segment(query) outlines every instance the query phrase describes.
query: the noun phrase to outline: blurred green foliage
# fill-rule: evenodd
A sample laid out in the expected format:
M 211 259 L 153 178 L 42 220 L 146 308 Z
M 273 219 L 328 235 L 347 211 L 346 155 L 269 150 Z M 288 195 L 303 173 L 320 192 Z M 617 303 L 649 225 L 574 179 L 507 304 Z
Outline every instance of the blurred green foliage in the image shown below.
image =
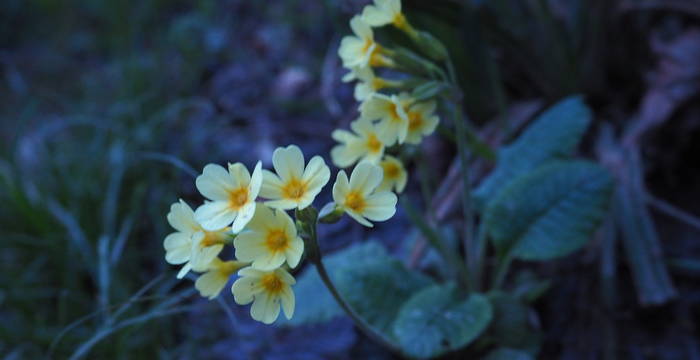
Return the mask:
M 22 358 L 85 356 L 92 358 L 150 358 L 192 354 L 194 344 L 177 342 L 177 329 L 175 320 L 164 316 L 187 310 L 181 301 L 193 293 L 189 288 L 179 291 L 171 269 L 163 261 L 162 239 L 169 231 L 164 217 L 169 204 L 192 190 L 189 164 L 224 158 L 221 147 L 205 147 L 200 141 L 229 120 L 219 118 L 211 102 L 201 100 L 202 86 L 211 75 L 212 66 L 229 61 L 248 61 L 256 56 L 248 49 L 236 48 L 236 32 L 245 30 L 251 20 L 236 15 L 238 7 L 287 27 L 309 28 L 310 18 L 290 15 L 300 2 L 288 2 L 271 8 L 262 2 L 241 5 L 239 1 L 92 1 L 8 0 L 0 4 L 0 58 L 6 81 L 0 82 L 0 186 L 0 236 L 2 240 L 0 271 L 0 302 L 3 321 L 0 325 L 0 353 Z M 110 335 L 110 342 L 99 342 Z

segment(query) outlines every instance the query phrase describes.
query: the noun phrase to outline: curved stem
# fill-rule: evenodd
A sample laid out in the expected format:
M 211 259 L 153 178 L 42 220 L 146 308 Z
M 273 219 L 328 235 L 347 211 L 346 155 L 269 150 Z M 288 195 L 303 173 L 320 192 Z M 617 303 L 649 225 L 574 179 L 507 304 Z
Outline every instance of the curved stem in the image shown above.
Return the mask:
M 492 289 L 500 289 L 503 285 L 503 283 L 507 274 L 512 261 L 512 256 L 506 254 L 499 262 L 498 266 L 493 278 Z
M 382 334 L 377 331 L 354 311 L 338 291 L 329 276 L 320 257 L 314 263 L 321 279 L 341 307 L 354 322 L 355 324 L 366 336 L 397 354 L 402 354 L 401 350 Z

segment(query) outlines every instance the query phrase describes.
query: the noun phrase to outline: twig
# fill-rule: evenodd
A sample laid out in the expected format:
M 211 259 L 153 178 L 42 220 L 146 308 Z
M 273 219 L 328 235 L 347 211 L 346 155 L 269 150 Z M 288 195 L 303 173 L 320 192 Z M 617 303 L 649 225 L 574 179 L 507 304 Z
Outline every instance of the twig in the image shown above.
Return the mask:
M 329 290 L 334 298 L 347 314 L 364 334 L 374 341 L 380 344 L 395 353 L 401 355 L 402 353 L 401 349 L 388 339 L 384 335 L 377 331 L 361 317 L 353 309 L 345 300 L 341 294 L 340 294 L 330 278 L 320 257 L 318 257 L 314 263 L 316 266 L 317 271 L 322 281 Z
M 689 213 L 683 210 L 678 208 L 671 204 L 663 200 L 652 195 L 647 192 L 644 197 L 645 197 L 645 201 L 655 208 L 669 216 L 674 218 L 690 226 L 700 230 L 700 218 Z

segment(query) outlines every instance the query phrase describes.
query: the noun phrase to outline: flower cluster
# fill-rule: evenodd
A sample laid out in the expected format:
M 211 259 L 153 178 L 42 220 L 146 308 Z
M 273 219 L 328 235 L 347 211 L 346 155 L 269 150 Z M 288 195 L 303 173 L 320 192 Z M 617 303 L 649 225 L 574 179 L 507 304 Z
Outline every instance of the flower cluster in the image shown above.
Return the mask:
M 386 154 L 387 150 L 395 145 L 410 144 L 420 144 L 424 136 L 434 133 L 440 119 L 435 114 L 436 104 L 434 100 L 420 101 L 406 91 L 414 87 L 415 82 L 386 79 L 375 75 L 374 68 L 392 68 L 397 71 L 401 70 L 400 61 L 395 60 L 396 52 L 374 41 L 373 27 L 379 27 L 390 24 L 403 31 L 419 45 L 425 43 L 421 32 L 414 29 L 401 11 L 401 0 L 375 0 L 373 5 L 366 6 L 360 15 L 353 17 L 350 23 L 354 35 L 343 38 L 338 52 L 344 65 L 350 72 L 342 79 L 347 82 L 357 80 L 354 97 L 361 102 L 359 107 L 360 117 L 350 124 L 351 131 L 339 129 L 333 132 L 332 136 L 339 144 L 332 149 L 331 156 L 334 164 L 341 168 L 349 167 L 358 162 L 367 162 L 379 165 L 383 171 L 383 179 L 378 188 L 381 191 L 393 190 L 399 193 L 403 191 L 407 180 L 407 175 L 404 165 L 398 158 Z
M 295 280 L 289 271 L 299 265 L 304 253 L 305 245 L 294 220 L 287 210 L 302 210 L 311 206 L 315 198 L 330 180 L 330 170 L 321 156 L 315 156 L 306 164 L 302 151 L 294 145 L 274 150 L 272 161 L 274 171 L 264 170 L 259 161 L 251 173 L 242 163 L 229 164 L 227 168 L 213 164 L 207 165 L 196 179 L 196 187 L 206 200 L 195 210 L 182 200 L 172 205 L 166 219 L 176 231 L 165 237 L 166 262 L 183 266 L 176 277 L 181 278 L 191 271 L 203 274 L 194 283 L 201 295 L 212 299 L 219 295 L 231 277 L 237 272 L 238 278 L 231 287 L 236 303 L 243 305 L 252 303 L 251 315 L 254 319 L 268 324 L 274 322 L 282 309 L 287 319 L 292 317 L 295 306 L 295 298 L 292 290 Z M 381 185 L 383 172 L 380 166 L 367 163 L 355 168 L 349 180 L 345 172 L 341 171 L 333 188 L 334 210 L 344 212 L 364 225 L 371 226 L 368 220 L 383 221 L 394 215 L 397 198 L 392 192 L 375 190 Z M 225 261 L 219 257 L 227 244 L 235 249 L 235 259 Z
M 346 170 L 340 170 L 332 187 L 332 200 L 317 213 L 311 204 L 329 181 L 332 173 L 321 156 L 314 156 L 307 163 L 300 148 L 294 145 L 277 148 L 272 155 L 273 171 L 262 168 L 262 163 L 258 162 L 251 173 L 242 163 L 228 164 L 227 168 L 214 164 L 206 165 L 195 181 L 196 187 L 205 200 L 195 211 L 182 200 L 172 205 L 166 219 L 176 231 L 165 237 L 166 262 L 183 266 L 176 277 L 181 278 L 191 271 L 201 274 L 194 283 L 201 295 L 212 299 L 218 296 L 234 274 L 238 276 L 231 288 L 235 301 L 240 305 L 252 304 L 250 312 L 253 319 L 269 324 L 275 321 L 282 310 L 288 319 L 294 314 L 295 296 L 292 290 L 295 280 L 290 271 L 298 267 L 305 255 L 318 265 L 316 221 L 327 223 L 337 221 L 344 213 L 364 226 L 372 227 L 374 222 L 387 220 L 395 214 L 398 194 L 404 190 L 407 180 L 405 167 L 399 158 L 388 154 L 403 144 L 419 144 L 424 137 L 434 132 L 439 120 L 435 114 L 436 102 L 405 92 L 418 83 L 376 77 L 374 68 L 386 67 L 402 70 L 402 62 L 395 51 L 375 42 L 372 28 L 390 24 L 402 30 L 422 48 L 427 48 L 434 58 L 441 56 L 440 46 L 436 47 L 428 34 L 414 29 L 402 14 L 400 0 L 376 0 L 350 21 L 354 35 L 343 38 L 339 52 L 344 64 L 350 71 L 344 81 L 358 80 L 354 95 L 360 102 L 358 119 L 350 124 L 351 131 L 335 130 L 331 137 L 338 142 L 330 154 L 334 164 L 342 169 L 354 166 L 349 176 Z M 224 260 L 220 257 L 226 245 L 234 248 L 234 259 Z

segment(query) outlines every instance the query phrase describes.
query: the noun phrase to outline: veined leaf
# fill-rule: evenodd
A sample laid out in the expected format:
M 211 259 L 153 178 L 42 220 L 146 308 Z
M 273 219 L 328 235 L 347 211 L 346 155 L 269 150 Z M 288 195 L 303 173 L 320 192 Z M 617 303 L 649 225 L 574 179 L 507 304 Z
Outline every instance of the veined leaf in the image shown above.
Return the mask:
M 477 206 L 484 208 L 488 206 L 489 200 L 497 196 L 509 183 L 546 162 L 571 155 L 578 145 L 589 124 L 591 116 L 590 111 L 579 96 L 572 96 L 561 101 L 542 114 L 512 143 L 499 150 L 497 165 L 490 175 L 486 178 L 474 192 L 474 196 Z
M 402 304 L 416 292 L 431 284 L 432 280 L 420 273 L 407 270 L 400 261 L 387 254 L 383 246 L 376 242 L 372 241 L 355 245 L 324 258 L 324 263 L 338 290 L 358 314 L 379 331 L 387 332 Z M 298 278 L 294 290 L 297 297 L 294 317 L 288 322 L 293 325 L 323 322 L 344 314 L 340 307 L 322 282 L 315 268 L 309 267 Z
M 393 333 L 398 343 L 407 355 L 418 358 L 427 358 L 439 356 L 448 352 L 465 347 L 477 338 L 488 326 L 492 318 L 492 308 L 487 298 L 479 294 L 473 294 L 467 299 L 461 298 L 457 292 L 454 285 L 436 285 L 426 288 L 413 296 L 410 300 L 403 305 L 393 326 Z
M 488 294 L 488 298 L 493 308 L 493 320 L 485 334 L 481 338 L 490 344 L 495 344 L 499 346 L 525 351 L 531 354 L 536 355 L 539 349 L 542 334 L 530 324 L 529 317 L 530 308 L 515 297 L 507 293 L 499 291 L 496 291 Z
M 519 178 L 502 191 L 500 195 L 491 202 L 485 213 L 485 223 L 495 247 L 501 256 L 510 251 L 512 256 L 525 260 L 546 260 L 567 255 L 579 249 L 585 244 L 604 216 L 609 205 L 613 179 L 605 169 L 593 163 L 585 161 L 556 161 L 544 165 L 531 173 Z

